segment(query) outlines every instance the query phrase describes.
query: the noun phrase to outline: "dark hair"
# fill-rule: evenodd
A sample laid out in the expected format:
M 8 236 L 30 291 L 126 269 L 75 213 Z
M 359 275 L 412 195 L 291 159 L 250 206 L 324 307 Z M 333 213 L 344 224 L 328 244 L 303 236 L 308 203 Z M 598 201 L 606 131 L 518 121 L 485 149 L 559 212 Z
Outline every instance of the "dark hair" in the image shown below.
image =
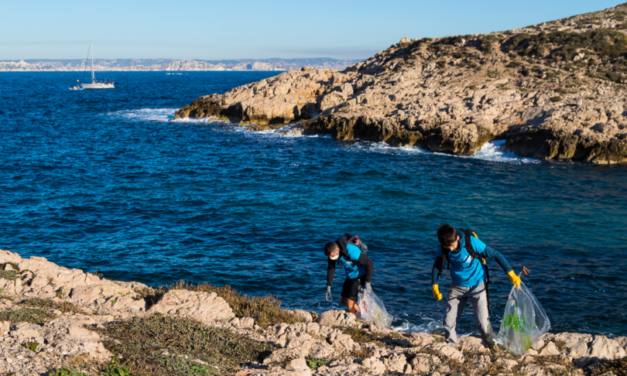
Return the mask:
M 327 242 L 324 248 L 324 252 L 325 256 L 329 257 L 335 250 L 339 249 L 339 246 L 334 242 Z
M 439 241 L 442 246 L 449 247 L 457 240 L 457 230 L 453 226 L 446 224 L 442 224 L 438 229 L 437 233 Z

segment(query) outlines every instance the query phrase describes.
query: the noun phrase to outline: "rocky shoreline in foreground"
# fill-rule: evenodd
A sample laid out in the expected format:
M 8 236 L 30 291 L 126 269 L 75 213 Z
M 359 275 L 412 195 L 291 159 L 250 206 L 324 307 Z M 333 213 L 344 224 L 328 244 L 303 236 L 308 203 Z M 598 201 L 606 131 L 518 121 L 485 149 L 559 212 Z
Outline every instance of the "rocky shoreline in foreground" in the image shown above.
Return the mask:
M 0 374 L 5 375 L 109 375 L 129 374 L 134 375 L 248 375 L 279 376 L 318 375 L 339 376 L 416 374 L 437 376 L 450 375 L 522 375 L 545 376 L 554 375 L 623 376 L 627 374 L 627 337 L 610 338 L 600 335 L 569 333 L 547 334 L 522 357 L 484 347 L 478 337 L 463 337 L 457 347 L 447 346 L 439 334 L 396 332 L 372 326 L 343 311 L 331 310 L 318 315 L 314 312 L 283 310 L 275 297 L 245 297 L 228 288 L 180 283 L 166 288 L 152 288 L 141 283 L 113 281 L 80 270 L 61 267 L 41 257 L 22 258 L 16 253 L 0 250 Z
M 398 43 L 366 60 L 353 65 L 340 72 L 307 67 L 236 88 L 226 93 L 204 96 L 178 111 L 174 118 L 212 118 L 230 121 L 254 130 L 275 129 L 291 123 L 298 123 L 290 130 L 309 134 L 331 134 L 334 138 L 344 140 L 357 139 L 386 142 L 398 146 L 416 146 L 434 151 L 469 156 L 490 140 L 506 140 L 505 148 L 519 156 L 550 160 L 570 160 L 596 164 L 627 164 L 627 85 L 627 21 L 627 4 L 609 9 L 504 32 L 415 40 L 404 38 Z

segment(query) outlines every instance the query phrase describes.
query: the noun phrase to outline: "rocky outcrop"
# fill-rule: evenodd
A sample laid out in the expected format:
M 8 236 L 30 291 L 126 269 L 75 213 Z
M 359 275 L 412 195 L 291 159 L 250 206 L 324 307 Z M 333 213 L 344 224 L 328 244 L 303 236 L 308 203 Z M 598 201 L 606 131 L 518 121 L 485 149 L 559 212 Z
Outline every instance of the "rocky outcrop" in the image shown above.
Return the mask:
M 381 141 L 400 146 L 415 146 L 439 152 L 468 155 L 480 149 L 485 142 L 495 139 L 506 140 L 505 148 L 522 156 L 541 159 L 574 160 L 598 164 L 627 163 L 627 86 L 627 72 L 623 63 L 627 53 L 624 17 L 627 5 L 621 5 L 607 10 L 498 33 L 414 40 L 405 37 L 397 44 L 339 72 L 307 67 L 236 88 L 226 93 L 204 96 L 178 111 L 174 118 L 210 118 L 237 123 L 253 130 L 275 129 L 289 123 L 300 122 L 291 130 L 309 134 L 331 134 L 335 139 Z
M 128 327 L 139 324 L 138 318 L 155 319 L 175 318 L 181 322 L 204 322 L 198 335 L 205 335 L 208 326 L 220 328 L 252 340 L 265 343 L 273 350 L 259 360 L 239 365 L 236 375 L 346 376 L 406 374 L 459 375 L 469 376 L 507 374 L 548 376 L 553 374 L 582 376 L 604 362 L 616 361 L 627 357 L 627 337 L 608 338 L 604 336 L 579 333 L 547 334 L 520 358 L 501 350 L 485 347 L 479 337 L 461 337 L 457 346 L 445 345 L 442 336 L 425 333 L 403 333 L 377 327 L 358 320 L 346 311 L 332 310 L 324 312 L 314 321 L 312 315 L 304 311 L 291 312 L 302 321 L 291 324 L 280 323 L 261 329 L 251 317 L 235 317 L 232 308 L 216 294 L 178 289 L 159 293 L 139 283 L 109 281 L 76 269 L 66 269 L 37 256 L 25 260 L 15 253 L 0 251 L 0 283 L 5 286 L 0 295 L 0 374 L 41 375 L 79 359 L 92 365 L 110 361 L 114 356 L 103 343 L 111 340 L 103 329 L 112 323 Z M 195 365 L 204 365 L 203 360 L 190 358 Z M 168 354 L 168 349 L 161 349 L 161 357 Z M 39 314 L 33 316 L 34 307 Z

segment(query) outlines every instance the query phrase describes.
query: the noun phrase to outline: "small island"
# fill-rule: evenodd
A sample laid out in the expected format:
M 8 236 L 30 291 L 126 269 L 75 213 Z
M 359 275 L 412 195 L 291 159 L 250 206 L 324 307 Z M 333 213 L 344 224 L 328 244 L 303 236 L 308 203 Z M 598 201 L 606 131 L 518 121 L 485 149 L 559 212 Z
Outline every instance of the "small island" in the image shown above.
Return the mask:
M 502 32 L 436 38 L 410 39 L 406 38 L 366 60 L 339 71 L 307 67 L 236 88 L 226 93 L 204 96 L 176 112 L 175 118 L 212 118 L 236 123 L 254 130 L 276 129 L 296 123 L 290 130 L 307 134 L 329 134 L 336 139 L 382 141 L 395 146 L 415 146 L 433 151 L 469 156 L 491 140 L 504 140 L 506 149 L 520 156 L 548 160 L 578 161 L 595 164 L 627 164 L 627 122 L 625 104 L 627 97 L 627 3 L 605 10 Z

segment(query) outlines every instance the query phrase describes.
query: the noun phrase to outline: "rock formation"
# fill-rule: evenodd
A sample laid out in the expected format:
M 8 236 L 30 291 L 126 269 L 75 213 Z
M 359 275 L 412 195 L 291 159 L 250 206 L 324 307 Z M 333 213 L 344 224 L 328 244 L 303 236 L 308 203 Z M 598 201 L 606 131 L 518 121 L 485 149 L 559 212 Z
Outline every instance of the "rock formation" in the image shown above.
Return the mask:
M 335 310 L 324 312 L 316 320 L 306 311 L 292 311 L 297 319 L 293 324 L 279 323 L 262 328 L 250 317 L 237 317 L 225 300 L 214 293 L 198 292 L 181 289 L 169 290 L 155 300 L 145 299 L 154 290 L 140 283 L 110 281 L 80 270 L 61 267 L 40 257 L 22 258 L 15 253 L 0 250 L 0 321 L 0 374 L 29 375 L 44 375 L 63 366 L 72 366 L 77 363 L 91 365 L 91 370 L 81 369 L 88 374 L 97 374 L 98 365 L 112 361 L 113 355 L 108 349 L 122 347 L 119 340 L 111 340 L 101 328 L 118 323 L 131 328 L 141 318 L 170 318 L 203 324 L 197 328 L 221 328 L 249 341 L 265 344 L 274 350 L 258 360 L 240 365 L 234 373 L 239 376 L 317 375 L 334 376 L 387 375 L 397 374 L 464 375 L 512 374 L 546 376 L 553 374 L 572 375 L 597 374 L 608 367 L 622 367 L 627 361 L 627 337 L 609 338 L 604 336 L 575 333 L 547 334 L 522 357 L 515 357 L 504 351 L 484 347 L 480 338 L 463 336 L 456 347 L 447 346 L 440 335 L 424 333 L 402 333 L 376 327 L 355 319 L 354 315 Z M 182 359 L 195 367 L 207 366 L 206 362 L 179 354 L 172 358 L 167 349 L 161 349 L 158 356 L 171 362 Z M 192 339 L 203 333 L 187 333 Z
M 253 130 L 270 129 L 298 122 L 291 130 L 309 134 L 329 134 L 341 140 L 355 139 L 384 141 L 392 145 L 411 145 L 435 151 L 467 156 L 480 149 L 485 142 L 497 139 L 506 140 L 505 148 L 521 156 L 543 159 L 574 160 L 598 164 L 627 163 L 627 87 L 627 21 L 627 4 L 605 10 L 503 32 L 417 40 L 404 37 L 400 42 L 364 61 L 353 65 L 340 72 L 307 67 L 236 88 L 226 93 L 204 96 L 176 112 L 175 118 L 198 118 L 211 117 L 249 127 Z

